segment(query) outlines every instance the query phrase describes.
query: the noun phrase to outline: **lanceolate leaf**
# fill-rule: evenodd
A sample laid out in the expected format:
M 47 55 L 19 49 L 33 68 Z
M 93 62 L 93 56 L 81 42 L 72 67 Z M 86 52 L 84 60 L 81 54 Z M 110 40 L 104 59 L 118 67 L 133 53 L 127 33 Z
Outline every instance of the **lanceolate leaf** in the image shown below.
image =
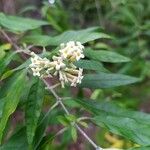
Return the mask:
M 100 30 L 99 32 L 99 28 L 95 27 L 92 28 L 91 28 L 75 31 L 67 31 L 57 36 L 53 37 L 52 37 L 45 35 L 41 35 L 37 36 L 39 35 L 27 36 L 28 37 L 24 38 L 24 42 L 31 43 L 36 45 L 45 46 L 52 45 L 56 46 L 62 43 L 64 43 L 72 40 L 73 41 L 80 41 L 81 43 L 85 43 L 91 41 L 102 38 L 110 38 L 110 36 L 101 32 Z
M 149 133 L 150 127 L 150 115 L 140 112 L 132 111 L 124 109 L 118 106 L 113 103 L 109 102 L 99 102 L 87 100 L 80 100 L 76 99 L 78 100 L 74 100 L 87 110 L 93 113 L 95 117 L 93 118 L 93 122 L 94 122 L 98 125 L 107 127 L 110 131 L 114 133 L 125 137 L 126 138 L 131 140 L 141 145 L 147 146 L 150 145 L 150 131 Z
M 10 86 L 7 94 L 5 98 L 4 99 L 5 102 L 3 108 L 2 112 L 2 116 L 0 120 L 0 141 L 2 140 L 3 132 L 4 130 L 10 115 L 14 112 L 19 102 L 21 96 L 24 89 L 24 85 L 26 80 L 25 79 L 26 71 L 22 71 L 18 73 L 17 72 L 16 77 L 14 81 Z
M 77 61 L 75 64 L 77 67 L 89 70 L 92 70 L 104 72 L 108 72 L 107 69 L 104 68 L 102 64 L 103 63 L 97 62 L 99 61 L 89 60 L 79 60 L 81 61 Z
M 56 117 L 55 115 L 57 114 L 57 111 L 52 110 L 54 111 L 52 112 L 53 111 L 48 111 L 42 118 L 39 122 L 39 124 L 36 130 L 36 131 L 34 139 L 33 147 L 36 149 L 38 149 L 43 143 L 44 142 L 45 144 L 46 140 L 45 142 L 45 136 L 44 138 L 45 134 L 45 131 L 49 123 L 50 119 Z M 51 134 L 50 137 L 48 136 L 50 138 L 51 138 Z
M 138 80 L 139 82 L 139 78 L 137 78 L 125 75 L 120 74 L 104 73 L 100 72 L 102 73 L 94 74 L 89 74 L 85 75 L 82 81 L 81 87 L 86 87 L 95 89 L 100 88 L 109 88 L 118 86 L 125 85 L 137 82 Z
M 96 50 L 98 51 L 90 49 L 86 49 L 84 52 L 85 56 L 94 60 L 96 60 L 104 62 L 117 63 L 122 62 L 126 62 L 130 61 L 130 59 L 115 52 L 103 50 Z
M 12 52 L 14 53 L 10 53 L 5 57 L 3 58 L 5 59 L 0 60 L 0 77 L 2 75 L 4 71 L 7 66 L 11 61 L 16 53 L 17 52 Z
M 14 16 L 9 16 L 2 13 L 0 13 L 0 26 L 4 27 L 8 29 L 13 32 L 22 32 L 33 29 L 37 28 L 43 25 L 47 25 L 48 23 L 44 21 L 36 20 L 27 18 L 23 18 Z
M 95 120 L 93 120 L 96 124 L 101 126 L 103 123 L 110 131 L 119 135 L 121 135 L 139 144 L 144 145 L 150 145 L 150 135 L 149 131 L 150 129 L 150 125 L 148 125 L 141 123 L 136 122 L 134 119 L 128 118 L 125 117 L 125 118 L 117 116 L 108 115 L 105 113 L 103 113 L 98 116 L 93 119 Z
M 29 145 L 31 146 L 31 144 L 32 144 L 35 133 L 37 126 L 38 121 L 40 116 L 42 106 L 44 97 L 44 89 L 43 82 L 39 79 L 37 78 L 35 82 L 32 86 L 30 90 L 26 106 L 26 111 L 25 115 L 26 117 L 27 133 L 27 137 Z

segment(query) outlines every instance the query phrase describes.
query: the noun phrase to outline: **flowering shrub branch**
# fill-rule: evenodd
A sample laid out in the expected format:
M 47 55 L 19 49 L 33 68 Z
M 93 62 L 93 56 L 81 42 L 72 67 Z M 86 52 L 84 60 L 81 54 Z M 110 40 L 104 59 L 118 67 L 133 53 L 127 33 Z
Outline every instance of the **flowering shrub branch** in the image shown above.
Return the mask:
M 59 79 L 61 83 L 62 87 L 64 87 L 64 82 L 68 82 L 69 81 L 71 82 L 71 86 L 76 86 L 77 83 L 81 83 L 82 77 L 83 79 L 82 72 L 84 70 L 80 69 L 82 68 L 76 69 L 76 66 L 73 65 L 73 62 L 80 60 L 80 58 L 84 58 L 83 51 L 82 51 L 84 47 L 80 42 L 75 42 L 71 41 L 66 44 L 61 44 L 61 50 L 59 50 L 61 56 L 60 57 L 54 56 L 52 62 L 47 59 L 48 58 L 43 58 L 43 59 L 37 55 L 33 52 L 30 53 L 31 57 L 31 64 L 29 65 L 33 72 L 33 75 L 41 78 L 47 87 L 47 89 L 49 89 L 56 99 L 56 103 L 48 110 L 50 111 L 60 104 L 65 112 L 66 114 L 70 115 L 69 111 L 67 109 L 63 103 L 61 97 L 59 97 L 55 91 L 44 78 L 47 77 L 52 77 L 52 75 L 57 76 L 55 75 L 59 75 Z M 73 125 L 85 138 L 96 150 L 103 150 L 101 147 L 97 146 L 93 140 L 81 129 L 77 123 L 73 122 L 70 124 Z M 7 40 L 15 47 L 13 48 L 17 48 L 16 50 L 17 52 L 19 48 L 20 49 L 17 45 L 13 43 L 11 39 L 5 32 L 6 31 L 2 31 L 2 33 Z M 70 64 L 69 63 L 70 68 L 66 67 L 66 64 L 64 63 L 63 62 L 64 59 L 67 59 Z M 65 127 L 62 131 L 61 129 L 59 133 L 58 131 L 58 135 L 62 133 L 67 129 Z M 65 77 L 60 75 L 62 75 L 62 70 L 63 72 L 65 76 Z M 22 52 L 24 52 L 24 50 L 19 51 Z M 51 72 L 53 69 L 53 73 Z M 71 53 L 70 51 L 71 49 Z M 66 77 L 66 81 L 65 79 Z

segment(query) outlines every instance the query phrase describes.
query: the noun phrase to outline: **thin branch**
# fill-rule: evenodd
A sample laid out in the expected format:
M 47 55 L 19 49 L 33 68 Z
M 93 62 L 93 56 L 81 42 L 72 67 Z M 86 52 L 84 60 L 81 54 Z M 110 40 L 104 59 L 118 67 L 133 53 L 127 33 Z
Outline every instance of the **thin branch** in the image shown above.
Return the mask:
M 12 41 L 12 40 L 7 34 L 4 30 L 0 29 L 0 31 L 10 44 L 17 50 L 20 48 Z
M 62 98 L 58 96 L 54 89 L 52 88 L 51 87 L 48 82 L 44 79 L 43 80 L 43 81 L 46 85 L 48 89 L 49 89 L 56 99 L 60 104 L 66 113 L 67 114 L 69 115 L 70 114 L 66 107 L 65 106 L 62 101 Z M 87 139 L 89 143 L 91 143 L 92 146 L 97 150 L 102 150 L 102 148 L 97 146 L 87 134 L 75 123 L 74 125 L 81 134 Z
M 87 120 L 91 120 L 93 118 L 89 117 L 81 117 L 77 119 L 78 121 Z
M 58 136 L 65 132 L 68 128 L 66 127 L 57 132 L 55 136 Z
M 19 51 L 18 52 L 20 51 L 20 47 L 10 38 L 4 30 L 0 28 L 0 31 L 2 34 L 10 44 L 14 47 L 15 51 Z M 25 55 L 21 54 L 21 56 L 23 59 L 27 59 Z M 23 53 L 27 54 L 27 53 L 23 51 Z
M 94 143 L 84 131 L 76 124 L 75 125 L 75 126 L 84 137 L 92 144 L 95 149 L 97 149 L 98 146 Z
M 42 123 L 44 119 L 48 116 L 51 111 L 58 106 L 59 102 L 58 101 L 54 103 L 47 112 L 40 122 L 40 125 Z

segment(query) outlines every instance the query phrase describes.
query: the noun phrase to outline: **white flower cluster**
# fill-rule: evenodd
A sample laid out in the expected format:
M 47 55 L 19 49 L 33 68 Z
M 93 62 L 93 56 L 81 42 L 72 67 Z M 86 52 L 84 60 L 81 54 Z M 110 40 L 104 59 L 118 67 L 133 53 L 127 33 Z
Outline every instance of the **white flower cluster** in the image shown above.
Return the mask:
M 71 42 L 65 43 L 67 44 L 62 43 L 60 46 L 61 48 L 59 51 L 59 55 L 57 56 L 53 56 L 51 61 L 46 58 L 42 58 L 37 55 L 33 52 L 31 54 L 31 63 L 29 66 L 32 70 L 33 71 L 33 75 L 36 76 L 43 78 L 45 77 L 49 77 L 58 76 L 62 87 L 64 87 L 65 83 L 70 83 L 71 86 L 75 86 L 78 84 L 80 84 L 83 77 L 83 69 L 79 68 L 78 68 L 73 64 L 74 62 L 79 60 L 82 58 L 84 58 L 83 49 L 84 51 L 84 46 L 79 42 L 69 41 Z
M 85 58 L 84 57 L 83 51 L 84 47 L 80 42 L 78 42 L 71 41 L 65 44 L 63 43 L 59 46 L 61 46 L 61 49 L 59 51 L 61 55 L 62 58 L 70 60 L 72 62 L 80 60 L 81 58 Z

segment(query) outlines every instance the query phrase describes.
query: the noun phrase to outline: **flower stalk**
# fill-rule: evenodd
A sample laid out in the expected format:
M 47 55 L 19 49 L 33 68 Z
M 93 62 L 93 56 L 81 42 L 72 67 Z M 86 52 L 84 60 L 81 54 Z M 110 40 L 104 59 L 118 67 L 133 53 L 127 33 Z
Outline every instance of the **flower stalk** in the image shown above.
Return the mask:
M 54 89 L 52 88 L 51 87 L 48 82 L 44 79 L 43 80 L 43 81 L 47 87 L 51 92 L 56 99 L 57 103 L 58 101 L 59 103 L 65 112 L 66 114 L 70 115 L 69 111 L 68 110 L 65 106 L 62 101 L 62 98 L 58 96 Z M 96 150 L 103 150 L 101 147 L 97 146 L 95 142 L 80 128 L 76 122 L 74 125 L 76 128 L 86 139 L 95 149 Z

